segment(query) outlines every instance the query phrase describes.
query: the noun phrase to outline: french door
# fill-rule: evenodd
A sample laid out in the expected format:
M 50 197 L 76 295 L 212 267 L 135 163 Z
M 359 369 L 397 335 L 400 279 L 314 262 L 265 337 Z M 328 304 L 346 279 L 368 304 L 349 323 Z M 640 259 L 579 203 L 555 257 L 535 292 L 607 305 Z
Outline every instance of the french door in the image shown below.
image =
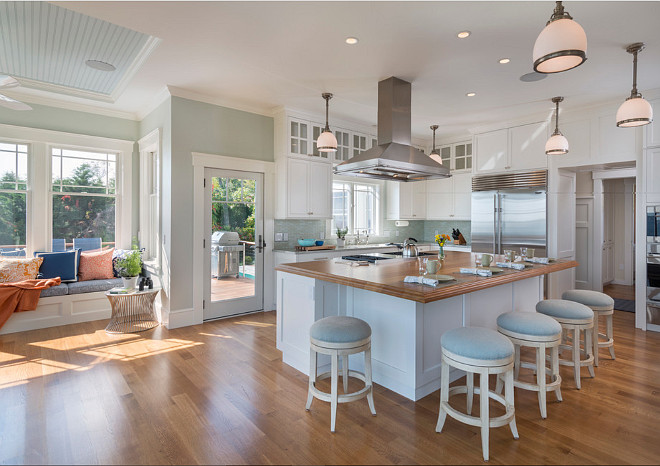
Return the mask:
M 263 174 L 253 172 L 235 171 L 205 168 L 205 251 L 204 320 L 212 319 L 261 310 L 263 309 L 263 254 L 265 244 L 263 240 Z

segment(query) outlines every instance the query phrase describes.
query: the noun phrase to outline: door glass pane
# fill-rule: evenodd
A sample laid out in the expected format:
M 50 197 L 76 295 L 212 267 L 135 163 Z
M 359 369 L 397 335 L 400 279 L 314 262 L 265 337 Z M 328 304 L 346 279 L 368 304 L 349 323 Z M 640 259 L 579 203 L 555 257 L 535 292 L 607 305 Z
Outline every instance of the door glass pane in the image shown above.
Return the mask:
M 212 177 L 211 223 L 212 228 L 211 247 L 211 301 L 219 301 L 255 296 L 255 253 L 254 249 L 255 231 L 255 210 L 256 184 L 254 180 L 249 179 Z

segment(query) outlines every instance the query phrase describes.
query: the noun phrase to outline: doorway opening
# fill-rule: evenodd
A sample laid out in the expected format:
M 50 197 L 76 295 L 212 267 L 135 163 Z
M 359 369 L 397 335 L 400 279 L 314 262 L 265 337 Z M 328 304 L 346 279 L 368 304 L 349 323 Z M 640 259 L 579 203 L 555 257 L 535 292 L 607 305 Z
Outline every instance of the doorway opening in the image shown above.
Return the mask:
M 232 171 L 206 168 L 205 173 L 205 209 L 206 225 L 205 244 L 211 247 L 205 247 L 205 293 L 204 316 L 205 320 L 261 310 L 263 306 L 263 174 L 259 173 Z

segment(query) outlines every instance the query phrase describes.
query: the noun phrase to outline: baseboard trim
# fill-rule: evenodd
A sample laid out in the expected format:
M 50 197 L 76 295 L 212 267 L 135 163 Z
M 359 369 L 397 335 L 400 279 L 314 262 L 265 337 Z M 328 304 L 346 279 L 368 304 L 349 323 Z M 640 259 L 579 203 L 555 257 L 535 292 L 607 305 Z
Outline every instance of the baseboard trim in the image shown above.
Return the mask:
M 172 329 L 194 325 L 203 323 L 200 321 L 196 321 L 195 313 L 194 308 L 189 308 L 187 309 L 183 309 L 172 311 L 166 312 L 162 312 L 168 316 L 163 315 L 163 320 L 165 325 L 168 329 Z

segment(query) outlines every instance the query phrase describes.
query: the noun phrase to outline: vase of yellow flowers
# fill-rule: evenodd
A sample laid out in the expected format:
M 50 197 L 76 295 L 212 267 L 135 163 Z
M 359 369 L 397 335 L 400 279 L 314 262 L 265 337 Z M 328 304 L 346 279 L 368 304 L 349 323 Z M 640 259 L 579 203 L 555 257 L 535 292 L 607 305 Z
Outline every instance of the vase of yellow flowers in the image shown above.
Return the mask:
M 439 235 L 435 235 L 435 240 L 436 242 L 439 246 L 438 255 L 438 259 L 442 261 L 445 259 L 444 246 L 446 242 L 446 241 L 451 240 L 450 239 L 449 235 L 445 234 L 437 234 Z

